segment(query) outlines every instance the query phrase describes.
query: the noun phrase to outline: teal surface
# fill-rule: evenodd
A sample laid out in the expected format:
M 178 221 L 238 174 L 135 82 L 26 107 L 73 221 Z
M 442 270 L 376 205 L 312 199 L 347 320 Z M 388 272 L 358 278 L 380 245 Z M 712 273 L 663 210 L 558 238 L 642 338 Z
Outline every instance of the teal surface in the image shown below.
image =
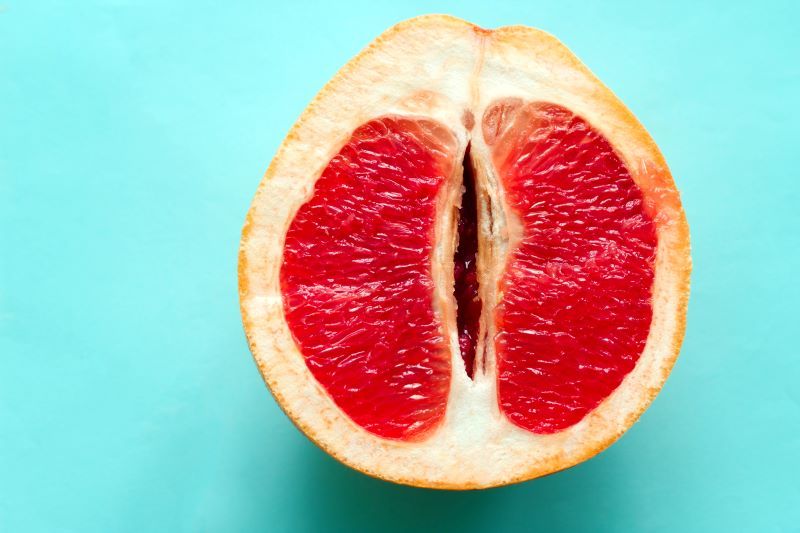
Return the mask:
M 800 364 L 797 273 L 800 268 L 800 175 L 799 169 L 800 10 L 795 3 L 677 2 L 578 3 L 564 2 L 269 2 L 43 2 L 4 0 L 0 6 L 0 532 L 217 531 L 800 531 Z M 655 404 L 617 444 L 593 460 L 565 472 L 516 486 L 474 493 L 438 492 L 402 487 L 370 479 L 335 462 L 304 438 L 285 418 L 265 388 L 249 354 L 241 328 L 236 291 L 236 256 L 241 224 L 255 188 L 284 134 L 314 94 L 342 64 L 391 23 L 425 12 L 449 12 L 488 27 L 519 23 L 545 28 L 563 40 L 632 108 L 662 148 L 680 187 L 691 228 L 695 267 L 686 341 L 675 370 Z

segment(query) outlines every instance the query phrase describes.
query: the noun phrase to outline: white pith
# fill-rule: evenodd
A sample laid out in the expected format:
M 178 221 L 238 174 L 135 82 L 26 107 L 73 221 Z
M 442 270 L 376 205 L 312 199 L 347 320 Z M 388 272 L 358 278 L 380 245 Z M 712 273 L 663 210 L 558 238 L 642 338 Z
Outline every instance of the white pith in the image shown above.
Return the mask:
M 675 187 L 660 187 L 663 175 L 669 176 L 660 155 L 642 128 L 625 109 L 559 42 L 544 33 L 525 28 L 510 28 L 491 33 L 448 17 L 425 17 L 390 30 L 333 80 L 334 87 L 320 94 L 285 141 L 256 194 L 245 231 L 240 266 L 242 310 L 252 352 L 272 392 L 295 423 L 326 450 L 349 465 L 375 476 L 400 482 L 433 487 L 473 488 L 499 485 L 550 473 L 584 460 L 610 444 L 630 426 L 660 388 L 671 367 L 681 337 L 688 276 L 688 246 L 680 204 Z M 600 406 L 576 425 L 553 435 L 536 435 L 511 424 L 498 410 L 493 342 L 485 342 L 486 372 L 476 371 L 474 380 L 468 377 L 458 347 L 452 291 L 453 206 L 458 200 L 459 174 L 443 192 L 434 253 L 435 307 L 450 337 L 452 369 L 451 390 L 443 424 L 422 439 L 409 442 L 382 439 L 354 424 L 337 406 L 310 373 L 293 340 L 284 317 L 279 281 L 284 237 L 296 211 L 312 195 L 314 182 L 356 127 L 376 117 L 390 114 L 430 117 L 450 127 L 459 140 L 459 158 L 470 141 L 478 185 L 480 233 L 496 246 L 493 251 L 483 246 L 478 262 L 481 273 L 481 299 L 489 310 L 497 300 L 496 289 L 486 280 L 496 280 L 516 231 L 503 210 L 502 190 L 479 130 L 484 111 L 494 100 L 516 96 L 528 101 L 545 101 L 559 104 L 582 116 L 611 141 L 642 189 L 655 217 L 658 237 L 652 325 L 645 349 L 633 371 Z M 461 122 L 466 109 L 475 116 L 475 127 L 469 133 Z M 490 203 L 493 216 L 490 222 L 485 208 Z

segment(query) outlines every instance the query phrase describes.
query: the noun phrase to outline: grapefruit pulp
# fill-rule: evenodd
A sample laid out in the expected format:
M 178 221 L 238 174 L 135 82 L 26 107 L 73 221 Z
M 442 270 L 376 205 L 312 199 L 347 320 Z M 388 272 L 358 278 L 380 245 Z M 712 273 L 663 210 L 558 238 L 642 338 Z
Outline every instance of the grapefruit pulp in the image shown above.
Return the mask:
M 677 356 L 683 334 L 690 267 L 688 230 L 677 190 L 657 146 L 629 111 L 556 39 L 538 30 L 517 26 L 488 31 L 450 16 L 425 16 L 393 26 L 339 72 L 310 105 L 284 141 L 255 196 L 243 233 L 239 269 L 242 314 L 251 350 L 267 384 L 284 411 L 313 440 L 339 460 L 370 475 L 401 483 L 438 488 L 480 488 L 517 482 L 567 468 L 600 452 L 631 426 L 661 388 Z

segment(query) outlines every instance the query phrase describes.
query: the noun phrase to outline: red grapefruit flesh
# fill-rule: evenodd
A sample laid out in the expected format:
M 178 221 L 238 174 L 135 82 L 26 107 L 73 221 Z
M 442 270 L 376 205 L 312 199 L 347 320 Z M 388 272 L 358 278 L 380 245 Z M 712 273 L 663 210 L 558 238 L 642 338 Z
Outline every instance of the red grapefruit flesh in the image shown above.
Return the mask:
M 538 433 L 553 433 L 576 423 L 605 399 L 634 367 L 645 346 L 652 317 L 651 299 L 657 241 L 654 223 L 646 213 L 641 192 L 626 167 L 607 140 L 582 119 L 561 106 L 545 103 L 531 103 L 517 108 L 500 119 L 503 133 L 492 142 L 493 158 L 507 192 L 509 206 L 522 223 L 522 235 L 511 255 L 501 284 L 504 296 L 495 313 L 499 394 L 501 409 L 516 425 Z
M 282 145 L 257 192 L 243 231 L 239 270 L 242 313 L 249 344 L 264 379 L 286 413 L 311 439 L 344 463 L 382 479 L 419 486 L 462 489 L 505 485 L 570 467 L 602 451 L 631 426 L 661 388 L 677 356 L 684 329 L 690 267 L 688 228 L 672 178 L 653 140 L 620 101 L 551 35 L 521 26 L 487 30 L 448 16 L 417 18 L 390 29 L 336 75 L 303 114 Z
M 387 117 L 370 121 L 357 129 L 346 144 L 324 169 L 310 200 L 300 208 L 287 232 L 281 278 L 286 320 L 311 372 L 346 414 L 365 429 L 386 438 L 411 438 L 435 426 L 444 415 L 450 377 L 450 359 L 440 322 L 434 315 L 431 267 L 437 201 L 443 184 L 453 171 L 455 139 L 446 128 L 429 120 L 414 120 Z

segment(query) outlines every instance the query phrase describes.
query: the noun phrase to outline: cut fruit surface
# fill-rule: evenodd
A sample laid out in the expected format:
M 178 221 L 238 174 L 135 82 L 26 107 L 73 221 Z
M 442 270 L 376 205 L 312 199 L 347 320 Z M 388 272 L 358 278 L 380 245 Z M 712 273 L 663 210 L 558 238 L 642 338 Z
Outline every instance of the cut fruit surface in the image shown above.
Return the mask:
M 578 422 L 612 392 L 631 371 L 644 348 L 652 317 L 651 295 L 657 237 L 652 219 L 646 214 L 641 192 L 608 140 L 567 109 L 553 104 L 531 103 L 505 112 L 495 128 L 503 132 L 491 141 L 493 161 L 505 189 L 510 210 L 520 221 L 522 232 L 513 248 L 500 285 L 504 295 L 496 310 L 497 336 L 498 397 L 503 411 L 517 425 L 536 432 L 553 433 Z
M 537 30 L 517 26 L 488 31 L 453 17 L 425 16 L 395 26 L 342 69 L 317 97 L 288 135 L 257 192 L 243 231 L 239 275 L 243 318 L 251 349 L 268 386 L 285 412 L 309 437 L 338 459 L 366 473 L 395 482 L 442 488 L 478 488 L 517 482 L 566 468 L 599 453 L 631 426 L 663 384 L 677 356 L 683 333 L 690 267 L 688 229 L 675 186 L 658 148 L 628 110 L 556 39 Z
M 301 207 L 287 232 L 281 281 L 286 319 L 311 371 L 345 413 L 361 426 L 385 438 L 411 437 L 433 427 L 444 415 L 450 376 L 449 355 L 441 325 L 434 316 L 431 265 L 437 200 L 445 180 L 452 174 L 457 140 L 446 128 L 430 120 L 379 118 L 359 127 L 322 173 L 311 199 Z

